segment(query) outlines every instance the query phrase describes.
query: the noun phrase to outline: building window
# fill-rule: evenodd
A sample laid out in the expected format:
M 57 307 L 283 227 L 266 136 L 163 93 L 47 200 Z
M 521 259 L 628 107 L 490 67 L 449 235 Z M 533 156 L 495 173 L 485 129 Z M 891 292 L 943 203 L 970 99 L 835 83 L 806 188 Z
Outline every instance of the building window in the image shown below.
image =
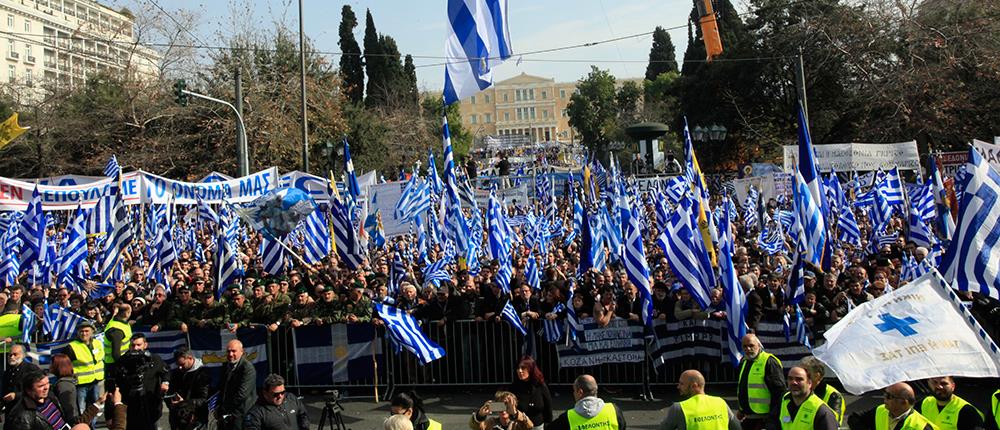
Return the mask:
M 24 30 L 26 33 L 30 33 L 31 31 L 31 21 L 26 19 L 24 22 Z
M 516 113 L 516 117 L 518 121 L 524 120 L 523 119 L 523 113 L 522 108 L 517 108 L 515 109 Z
M 471 114 L 471 124 L 477 124 L 477 115 L 473 114 L 472 116 Z
M 25 47 L 25 53 L 28 58 L 32 57 L 32 46 L 28 44 L 26 44 Z
M 561 89 L 560 92 L 560 98 L 565 99 L 566 97 L 566 91 L 563 89 Z
M 33 80 L 32 69 L 27 69 L 26 72 L 26 82 L 29 87 L 33 84 Z
M 8 66 L 9 76 L 9 82 L 14 84 L 16 75 L 15 71 L 15 67 L 14 65 L 10 65 Z
M 536 108 L 532 107 L 530 109 L 530 119 L 534 120 L 536 116 L 535 115 L 535 109 Z
M 505 103 L 509 101 L 509 97 L 507 92 L 503 93 L 503 100 Z
M 515 101 L 521 101 L 522 99 L 522 92 L 520 89 L 516 89 L 515 92 Z
M 10 39 L 8 41 L 8 53 L 9 51 L 11 57 L 15 57 L 16 55 L 16 46 L 14 40 Z
M 510 113 L 508 112 L 504 112 L 504 121 L 510 121 Z
M 492 118 L 490 113 L 486 113 L 485 115 L 484 122 L 486 123 L 490 123 L 492 122 Z
M 535 100 L 534 89 L 530 89 L 528 90 L 527 91 L 529 96 L 528 99 L 530 100 Z
M 547 98 L 547 91 L 544 91 L 544 89 L 541 93 L 541 98 L 542 100 L 546 100 Z
M 14 28 L 14 16 L 12 15 L 8 15 L 8 28 L 9 30 L 13 30 Z
M 542 111 L 542 114 L 543 118 L 548 119 L 549 117 L 549 113 L 547 109 L 546 109 Z
M 471 97 L 470 101 L 472 105 L 475 105 L 476 103 L 476 98 L 475 96 L 471 96 Z
M 489 95 L 488 94 L 484 94 L 484 101 L 487 105 L 488 104 L 491 102 L 491 99 Z

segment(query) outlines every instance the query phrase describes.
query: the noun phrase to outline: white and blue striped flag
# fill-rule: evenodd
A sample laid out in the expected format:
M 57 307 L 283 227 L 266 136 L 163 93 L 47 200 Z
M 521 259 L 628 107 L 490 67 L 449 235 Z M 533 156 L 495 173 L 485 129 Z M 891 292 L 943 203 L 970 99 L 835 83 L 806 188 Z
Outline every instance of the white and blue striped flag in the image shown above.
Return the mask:
M 18 236 L 22 243 L 19 259 L 21 268 L 31 268 L 34 263 L 42 264 L 43 254 L 46 249 L 47 237 L 45 233 L 45 218 L 42 207 L 41 198 L 37 183 L 33 191 L 32 196 L 20 225 Z
M 550 343 L 558 343 L 562 338 L 565 331 L 565 326 L 566 322 L 558 317 L 558 314 L 564 311 L 566 307 L 563 303 L 559 303 L 553 308 L 552 313 L 557 315 L 557 318 L 553 319 L 544 318 L 543 323 L 543 334 L 546 340 Z
M 21 341 L 26 344 L 31 342 L 31 335 L 34 333 L 38 318 L 36 314 L 33 312 L 28 304 L 22 304 L 21 310 L 22 320 L 21 328 L 22 330 L 22 337 Z
M 947 190 L 944 186 L 940 172 L 937 167 L 937 160 L 932 154 L 928 159 L 929 163 L 929 175 L 928 180 L 932 185 L 932 192 L 938 217 L 934 224 L 937 226 L 939 236 L 942 240 L 951 241 L 955 229 L 955 222 L 951 215 L 950 205 L 950 201 Z
M 103 170 L 103 174 L 107 177 L 116 178 L 121 175 L 121 168 L 118 162 L 117 158 L 114 153 L 107 162 Z
M 111 229 L 108 233 L 108 237 L 100 264 L 102 279 L 106 282 L 110 280 L 117 280 L 118 270 L 122 264 L 121 257 L 133 240 L 133 232 L 127 209 L 123 203 L 120 191 L 116 183 L 109 188 L 113 203 L 111 223 Z
M 350 147 L 346 137 L 343 139 L 344 151 L 344 166 L 346 178 L 345 188 L 349 197 L 352 202 L 356 202 L 361 193 L 355 172 L 353 163 L 350 152 Z
M 77 210 L 73 221 L 68 227 L 68 237 L 66 242 L 63 247 L 58 269 L 58 285 L 67 287 L 75 291 L 80 291 L 79 280 L 76 278 L 77 268 L 88 256 L 86 237 L 85 224 L 89 211 L 81 206 Z
M 492 69 L 510 57 L 513 52 L 511 45 L 508 24 L 507 0 L 449 0 L 447 8 L 448 22 L 448 36 L 445 43 L 445 54 L 448 59 L 445 71 L 444 102 L 447 105 L 473 95 L 489 87 L 493 81 Z
M 690 195 L 686 195 L 681 201 L 675 210 L 669 222 L 666 230 L 658 237 L 657 242 L 664 252 L 671 268 L 675 275 L 696 300 L 702 309 L 708 308 L 711 302 L 709 293 L 714 275 L 708 255 L 695 243 L 702 240 L 702 236 L 697 229 L 695 214 L 692 208 L 694 204 Z
M 526 336 L 527 335 L 527 331 L 512 304 L 508 299 L 501 312 L 502 318 L 510 324 L 514 328 L 523 335 Z
M 1000 300 L 1000 222 L 998 203 L 1000 194 L 1000 175 L 982 157 L 973 147 L 969 149 L 969 160 L 965 167 L 966 174 L 962 186 L 963 192 L 956 197 L 960 200 L 958 220 L 953 237 L 942 260 L 941 271 L 945 279 L 957 290 L 975 292 Z
M 424 365 L 445 356 L 445 350 L 429 339 L 422 333 L 416 320 L 411 316 L 397 308 L 376 302 L 375 307 L 378 314 L 385 323 L 386 332 L 396 344 L 405 348 L 415 355 Z
M 726 309 L 727 325 L 726 348 L 733 366 L 737 366 L 742 358 L 742 338 L 747 334 L 748 328 L 745 322 L 745 316 L 747 312 L 747 305 L 745 293 L 738 282 L 736 271 L 733 263 L 734 245 L 734 239 L 728 214 L 722 218 L 720 224 L 720 237 L 719 260 L 720 277 Z M 733 209 L 726 207 L 727 212 Z
M 304 248 L 303 259 L 310 264 L 314 264 L 319 262 L 330 254 L 330 233 L 328 228 L 324 211 L 318 205 L 302 222 L 304 226 Z
M 908 240 L 914 242 L 917 246 L 921 246 L 930 249 L 933 247 L 933 243 L 937 240 L 931 229 L 919 215 L 915 212 L 911 212 L 909 217 Z
M 535 291 L 541 291 L 540 276 L 540 269 L 536 258 L 534 254 L 530 254 L 527 260 L 525 272 L 526 272 L 526 283 Z
M 355 270 L 360 267 L 362 262 L 365 257 L 362 252 L 362 248 L 357 238 L 357 233 L 351 221 L 351 216 L 348 212 L 348 208 L 344 206 L 338 198 L 332 198 L 330 210 L 336 251 L 342 263 L 351 270 Z
M 649 266 L 646 257 L 641 229 L 638 221 L 639 213 L 632 208 L 625 195 L 619 195 L 619 208 L 624 229 L 624 244 L 623 261 L 628 279 L 637 289 L 642 300 L 642 309 L 641 316 L 646 326 L 652 326 L 653 320 L 653 306 Z
M 69 339 L 75 336 L 79 324 L 87 319 L 70 311 L 56 304 L 45 304 L 45 314 L 43 317 L 43 331 L 54 341 L 60 341 Z
M 856 247 L 861 247 L 861 233 L 854 215 L 853 210 L 849 207 L 845 207 L 838 218 L 838 238 L 841 242 L 850 244 Z

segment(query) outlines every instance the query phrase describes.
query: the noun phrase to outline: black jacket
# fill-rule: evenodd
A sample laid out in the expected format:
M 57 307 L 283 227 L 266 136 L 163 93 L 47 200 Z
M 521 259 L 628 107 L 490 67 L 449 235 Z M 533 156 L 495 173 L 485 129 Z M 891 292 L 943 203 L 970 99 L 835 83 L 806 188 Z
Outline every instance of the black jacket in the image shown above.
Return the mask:
M 52 430 L 52 427 L 37 411 L 38 404 L 28 397 L 20 396 L 18 400 L 9 408 L 5 416 L 4 425 L 3 430 Z M 60 407 L 54 392 L 50 390 L 47 400 L 54 403 L 67 424 L 73 425 L 75 422 L 68 421 L 66 416 Z
M 208 416 L 207 403 L 211 382 L 211 378 L 202 364 L 201 360 L 196 358 L 195 364 L 191 369 L 186 371 L 176 367 L 170 372 L 169 379 L 170 384 L 167 394 L 179 394 L 183 401 L 171 408 L 170 414 L 171 424 L 176 427 L 175 422 L 179 418 L 179 413 L 183 406 L 188 406 L 194 411 L 196 422 L 207 423 Z
M 309 430 L 309 420 L 305 406 L 296 396 L 287 392 L 283 404 L 278 406 L 260 401 L 252 408 L 246 416 L 244 430 Z
M 553 420 L 551 395 L 549 390 L 545 384 L 526 382 L 515 380 L 511 385 L 510 390 L 517 398 L 517 409 L 524 413 L 536 426 L 549 423 Z
M 80 412 L 77 405 L 76 378 L 72 376 L 59 378 L 55 384 L 50 387 L 50 392 L 54 392 L 58 400 L 59 406 L 64 418 L 68 422 L 76 422 Z
M 227 415 L 232 415 L 232 418 L 225 420 L 226 425 L 221 428 L 242 429 L 243 419 L 255 403 L 257 399 L 256 390 L 256 371 L 253 365 L 244 357 L 234 364 L 228 363 L 224 364 L 218 389 L 219 393 L 219 405 L 217 411 L 221 418 Z
M 128 351 L 117 361 L 114 367 L 114 378 L 116 386 L 121 390 L 123 404 L 128 405 L 128 428 L 152 428 L 162 415 L 163 404 L 161 386 L 167 379 L 168 372 L 165 364 L 160 357 L 147 351 Z
M 10 393 L 15 393 L 15 399 L 10 402 L 4 402 L 6 407 L 10 408 L 14 403 L 18 401 L 18 397 L 22 394 L 23 383 L 22 382 L 23 376 L 34 371 L 40 371 L 40 368 L 35 364 L 24 361 L 16 366 L 8 366 L 3 373 L 2 385 L 2 393 L 0 393 L 0 397 L 4 396 Z

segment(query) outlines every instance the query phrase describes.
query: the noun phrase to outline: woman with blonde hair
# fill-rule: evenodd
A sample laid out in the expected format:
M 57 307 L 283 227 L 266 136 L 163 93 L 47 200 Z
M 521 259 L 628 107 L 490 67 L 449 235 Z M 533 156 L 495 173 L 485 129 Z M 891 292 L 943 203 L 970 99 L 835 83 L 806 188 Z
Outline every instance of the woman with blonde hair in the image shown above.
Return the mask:
M 413 430 L 413 426 L 409 419 L 404 415 L 393 415 L 389 417 L 385 420 L 383 425 L 385 430 Z

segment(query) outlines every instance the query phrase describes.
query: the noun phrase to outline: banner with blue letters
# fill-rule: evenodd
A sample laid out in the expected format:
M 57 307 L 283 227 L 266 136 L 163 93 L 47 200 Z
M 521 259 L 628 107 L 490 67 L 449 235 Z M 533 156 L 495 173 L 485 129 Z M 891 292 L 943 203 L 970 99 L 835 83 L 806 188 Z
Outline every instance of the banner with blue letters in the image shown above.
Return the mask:
M 586 318 L 579 321 L 583 324 L 584 330 L 578 332 L 576 341 L 571 341 L 569 346 L 557 346 L 560 368 L 571 367 L 583 367 L 594 366 L 609 363 L 634 363 L 643 361 L 646 353 L 644 337 L 644 326 L 640 323 L 617 318 L 612 319 L 607 326 L 601 327 L 591 318 Z
M 276 166 L 246 176 L 226 181 L 208 182 L 187 182 L 169 179 L 146 172 L 142 173 L 144 203 L 165 204 L 171 203 L 185 205 L 197 204 L 199 198 L 206 203 L 213 204 L 219 204 L 225 202 L 234 203 L 247 203 L 278 187 L 278 176 Z

